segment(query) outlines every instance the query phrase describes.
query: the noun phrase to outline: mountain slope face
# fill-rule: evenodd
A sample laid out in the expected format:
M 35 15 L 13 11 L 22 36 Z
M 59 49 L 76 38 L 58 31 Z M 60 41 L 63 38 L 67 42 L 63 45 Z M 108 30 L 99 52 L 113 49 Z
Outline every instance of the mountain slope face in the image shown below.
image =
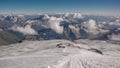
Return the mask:
M 0 67 L 3 68 L 119 68 L 120 66 L 119 61 L 120 63 L 120 53 L 119 49 L 120 49 L 119 45 L 116 45 L 109 43 L 102 41 L 104 42 L 99 41 L 81 40 L 83 42 L 79 43 L 74 43 L 70 41 L 64 40 L 49 40 L 47 41 L 25 41 L 19 44 L 14 44 L 7 46 L 0 46 Z M 102 54 L 99 53 L 94 50 L 98 50 L 102 52 Z M 76 40 L 76 42 L 79 42 L 79 40 Z M 91 45 L 87 45 L 87 41 L 89 44 Z M 91 44 L 95 43 L 94 44 L 94 45 Z
M 16 36 L 15 35 L 5 31 L 0 31 L 0 45 L 6 45 L 19 42 L 21 39 Z

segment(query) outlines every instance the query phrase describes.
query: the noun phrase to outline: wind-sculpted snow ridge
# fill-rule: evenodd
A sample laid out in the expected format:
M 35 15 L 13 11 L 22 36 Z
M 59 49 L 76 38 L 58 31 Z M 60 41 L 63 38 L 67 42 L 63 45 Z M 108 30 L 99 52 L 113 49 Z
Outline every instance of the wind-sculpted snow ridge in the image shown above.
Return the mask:
M 21 43 L 14 44 L 6 46 L 0 46 L 0 68 L 120 68 L 120 63 L 119 65 L 120 59 L 120 55 L 117 55 L 113 53 L 117 52 L 117 54 L 120 54 L 120 49 L 119 45 L 114 45 L 110 43 L 105 42 L 93 41 L 85 40 L 79 43 L 78 44 L 79 40 L 78 40 L 74 42 L 69 41 L 65 40 L 50 40 L 46 41 L 25 41 Z M 103 50 L 102 49 L 98 49 L 102 46 L 95 47 L 97 46 L 96 43 L 101 45 L 105 44 L 105 46 Z M 87 42 L 91 45 L 90 46 L 86 43 L 83 42 Z M 93 42 L 95 44 L 92 46 Z M 101 51 L 102 54 L 99 53 Z M 106 47 L 109 46 L 111 47 Z M 108 54 L 111 53 L 113 54 Z M 95 50 L 96 48 L 96 52 Z M 97 52 L 98 50 L 99 52 Z

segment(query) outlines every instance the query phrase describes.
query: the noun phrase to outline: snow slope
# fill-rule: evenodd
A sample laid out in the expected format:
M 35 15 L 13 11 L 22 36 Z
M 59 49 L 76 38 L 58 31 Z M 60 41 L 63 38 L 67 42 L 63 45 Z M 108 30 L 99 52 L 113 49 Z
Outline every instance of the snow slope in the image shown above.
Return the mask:
M 102 49 L 103 55 L 97 53 L 92 51 L 87 50 L 90 49 L 93 47 L 99 49 L 99 45 L 98 48 L 94 44 L 93 46 L 91 45 L 92 43 L 96 44 L 104 44 L 101 42 L 99 42 L 87 40 L 89 42 L 91 42 L 90 45 L 86 44 L 82 42 L 79 43 L 79 40 L 75 41 L 78 43 L 74 43 L 70 41 L 64 40 L 50 40 L 46 41 L 25 41 L 21 43 L 14 44 L 6 46 L 0 46 L 0 68 L 120 68 L 120 56 L 115 54 L 110 54 L 108 55 L 106 54 L 107 52 L 112 53 L 110 52 L 109 51 L 109 47 L 108 49 L 107 44 L 111 44 L 110 48 L 113 48 L 113 53 L 115 52 L 116 54 L 116 51 L 114 51 L 115 48 L 120 49 L 119 45 L 112 46 L 114 45 L 110 43 L 106 43 L 106 50 L 106 52 L 104 48 L 103 51 Z M 60 47 L 55 45 L 58 45 L 59 43 Z M 120 51 L 118 51 L 118 55 L 120 52 Z M 87 41 L 85 40 L 84 40 L 85 42 Z

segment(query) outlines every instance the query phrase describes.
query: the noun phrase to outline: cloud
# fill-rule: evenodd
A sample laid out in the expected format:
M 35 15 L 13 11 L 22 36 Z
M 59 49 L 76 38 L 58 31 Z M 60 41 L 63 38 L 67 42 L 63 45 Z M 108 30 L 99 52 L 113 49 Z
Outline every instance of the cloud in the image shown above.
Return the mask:
M 46 14 L 44 16 L 44 21 L 45 19 L 48 23 L 48 26 L 52 29 L 57 33 L 62 34 L 63 32 L 63 26 L 60 26 L 60 22 L 67 20 L 63 18 L 67 18 L 72 19 L 78 18 L 82 18 L 82 15 L 79 13 L 67 13 L 62 16 L 64 17 L 59 17 L 59 18 L 54 16 L 50 16 Z
M 86 29 L 86 31 L 94 34 L 98 34 L 99 31 L 97 31 L 98 28 L 96 23 L 95 20 L 91 19 L 88 21 L 83 23 L 83 25 Z
M 82 18 L 82 15 L 79 13 L 74 13 L 73 16 L 73 18 Z
M 48 14 L 45 14 L 44 17 L 44 19 L 46 19 L 50 18 Z
M 11 28 L 12 30 L 20 32 L 24 34 L 25 35 L 37 35 L 38 34 L 33 28 L 32 29 L 30 25 L 26 25 L 25 27 L 14 26 Z
M 72 19 L 79 18 L 83 18 L 82 14 L 78 13 L 66 13 L 65 12 L 64 17 Z
M 62 18 L 58 18 L 51 16 L 53 17 L 49 17 L 48 22 L 49 25 L 51 29 L 52 29 L 56 32 L 60 34 L 64 33 L 63 32 L 63 28 L 64 27 L 60 26 L 60 22 L 64 20 Z
M 17 15 L 18 17 L 23 18 L 24 18 L 24 15 L 19 15 L 21 14 Z
M 37 22 L 37 20 L 30 20 L 26 21 L 26 23 L 31 24 Z
M 87 23 L 86 26 L 87 24 L 88 29 L 96 29 L 97 27 L 96 28 L 96 24 L 95 20 L 90 19 Z

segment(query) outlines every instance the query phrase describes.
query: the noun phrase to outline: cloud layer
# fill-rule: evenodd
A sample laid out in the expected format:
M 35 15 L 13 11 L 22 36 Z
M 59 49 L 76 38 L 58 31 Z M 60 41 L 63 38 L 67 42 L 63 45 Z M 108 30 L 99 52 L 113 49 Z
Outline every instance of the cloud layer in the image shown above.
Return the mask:
M 25 35 L 37 35 L 38 34 L 37 31 L 36 32 L 33 28 L 32 29 L 30 25 L 26 25 L 25 27 L 14 26 L 13 25 L 12 30 L 20 32 L 24 34 Z

